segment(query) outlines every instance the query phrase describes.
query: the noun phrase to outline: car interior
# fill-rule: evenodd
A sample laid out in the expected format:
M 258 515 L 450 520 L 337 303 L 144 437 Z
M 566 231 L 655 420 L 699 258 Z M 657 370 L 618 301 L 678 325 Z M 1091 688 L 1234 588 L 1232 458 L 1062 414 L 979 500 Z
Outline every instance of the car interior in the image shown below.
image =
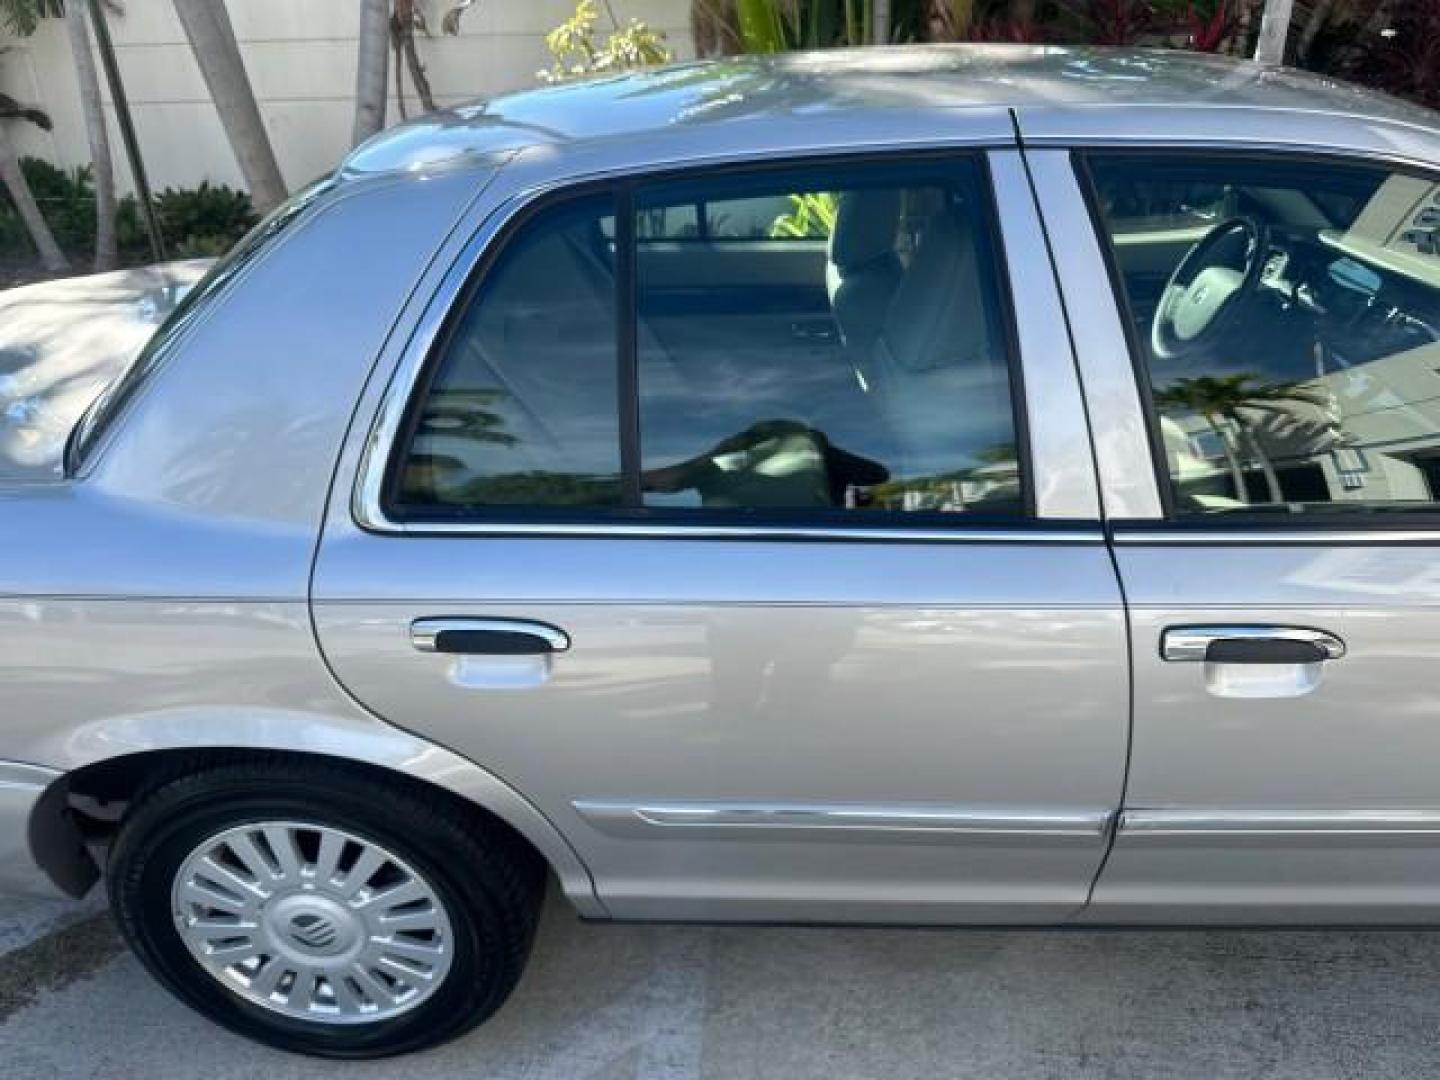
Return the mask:
M 657 510 L 917 510 L 1015 514 L 1021 504 L 1005 325 L 985 207 L 971 184 L 908 186 L 871 184 L 797 195 L 772 183 L 768 190 L 659 190 L 637 205 L 635 287 L 643 506 Z M 615 229 L 605 206 L 579 206 L 536 222 L 513 240 L 452 332 L 423 409 L 400 482 L 400 506 L 615 506 L 620 496 L 615 347 Z
M 1440 224 L 1440 184 L 1371 167 L 1284 163 L 1262 160 L 1141 159 L 1120 155 L 1089 164 L 1155 404 L 1168 464 L 1181 512 L 1414 507 L 1440 497 L 1440 382 L 1440 260 L 1434 227 Z

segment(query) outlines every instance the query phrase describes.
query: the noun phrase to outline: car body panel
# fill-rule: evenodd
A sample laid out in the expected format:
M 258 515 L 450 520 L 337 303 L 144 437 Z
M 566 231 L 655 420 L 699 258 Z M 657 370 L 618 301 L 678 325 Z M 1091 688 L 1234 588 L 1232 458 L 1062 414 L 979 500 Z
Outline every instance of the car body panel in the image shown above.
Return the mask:
M 170 511 L 281 528 L 297 527 L 312 535 L 322 513 L 325 490 L 350 414 L 336 402 L 353 401 L 410 291 L 457 216 L 494 175 L 491 171 L 468 169 L 434 176 L 423 184 L 382 180 L 339 186 L 303 212 L 306 218 L 282 231 L 265 254 L 228 287 L 228 294 L 188 330 L 181 346 L 190 362 L 161 365 L 85 467 L 86 479 L 96 489 Z M 214 392 L 214 369 L 245 374 L 228 380 L 224 396 Z M 302 584 L 286 587 L 284 595 L 304 595 Z
M 587 873 L 567 843 L 524 798 L 474 764 L 373 718 L 338 689 L 316 653 L 306 600 L 312 555 L 329 478 L 359 390 L 407 295 L 460 213 L 494 174 L 478 163 L 405 185 L 386 178 L 351 184 L 337 201 L 319 205 L 319 221 L 250 268 L 181 344 L 186 353 L 165 363 L 103 441 L 83 478 L 0 485 L 0 632 L 8 706 L 3 755 L 40 763 L 56 776 L 137 753 L 190 748 L 265 749 L 319 754 L 385 767 L 449 789 L 497 813 L 543 851 L 581 912 L 602 916 Z M 287 307 L 285 347 L 273 348 L 275 322 L 265 314 L 278 291 Z M 221 394 L 210 385 L 216 372 L 239 374 Z M 327 314 L 338 309 L 350 315 L 337 323 Z
M 450 275 L 406 350 L 396 351 L 392 385 L 374 401 L 375 428 L 354 434 L 342 464 L 316 568 L 313 597 L 319 641 L 341 681 L 375 712 L 480 761 L 527 793 L 578 845 L 608 909 L 618 917 L 911 921 L 1056 921 L 1083 906 L 1118 803 L 1128 696 L 1119 595 L 1101 535 L 1084 414 L 1051 275 L 1014 276 L 1024 382 L 1037 387 L 1026 418 L 1044 522 L 1014 530 L 737 529 L 497 525 L 403 526 L 384 520 L 377 484 L 405 402 L 440 321 L 478 257 L 511 216 L 549 187 L 544 154 L 520 154 L 485 198 L 500 205 Z M 542 665 L 418 654 L 408 639 L 413 620 L 441 616 L 520 618 L 562 628 L 574 647 Z M 1017 152 L 992 153 L 1005 251 L 1012 262 L 1044 258 L 1044 242 Z M 953 120 L 945 138 L 960 148 L 998 137 L 984 112 Z M 566 155 L 587 178 L 612 170 L 617 147 L 607 142 Z M 647 809 L 679 803 L 686 819 L 650 829 Z M 724 161 L 773 161 L 775 151 L 748 145 Z M 764 811 L 770 824 L 747 832 L 745 822 Z
M 1131 604 L 1136 710 L 1125 815 L 1087 917 L 1120 921 L 1146 919 L 1268 922 L 1323 921 L 1417 921 L 1440 900 L 1440 782 L 1432 763 L 1440 752 L 1440 694 L 1431 675 L 1440 659 L 1440 611 L 1434 583 L 1438 538 L 1417 546 L 1389 546 L 1377 535 L 1363 544 L 1278 544 L 1263 532 L 1242 543 L 1152 543 L 1137 535 L 1118 544 L 1116 556 Z M 1159 636 L 1168 625 L 1232 623 L 1317 627 L 1342 639 L 1346 656 L 1317 666 L 1313 688 L 1261 697 L 1237 696 L 1223 684 L 1225 665 L 1168 663 L 1160 656 Z
M 1180 50 L 994 44 L 875 48 L 726 58 L 722 61 L 673 65 L 660 71 L 621 74 L 463 105 L 398 127 L 353 154 L 348 167 L 361 172 L 402 170 L 417 162 L 536 147 L 552 158 L 609 144 L 644 165 L 647 145 L 665 141 L 694 158 L 713 146 L 736 148 L 748 139 L 761 141 L 753 149 L 788 153 L 812 140 L 800 132 L 849 132 L 827 142 L 833 147 L 866 141 L 887 142 L 887 132 L 913 130 L 917 119 L 931 125 L 925 139 L 937 136 L 934 109 L 970 112 L 1044 109 L 1075 120 L 1070 136 L 1124 133 L 1127 121 L 1161 125 L 1165 116 L 1190 114 L 1211 127 L 1241 119 L 1248 112 L 1286 111 L 1327 126 L 1322 142 L 1344 141 L 1349 119 L 1434 129 L 1433 114 L 1381 94 L 1303 72 Z M 1160 132 L 1161 138 L 1184 138 L 1183 126 Z
M 306 603 L 162 599 L 114 601 L 79 597 L 0 600 L 0 655 L 6 656 L 7 745 L 22 746 L 35 760 L 47 762 L 47 784 L 88 765 L 152 751 L 187 749 L 262 749 L 319 755 L 386 768 L 443 787 L 491 810 L 528 838 L 548 858 L 572 900 L 587 915 L 601 915 L 588 874 L 570 846 L 528 800 L 486 770 L 438 746 L 383 722 L 361 709 L 336 685 L 315 650 Z M 12 802 L 28 794 L 16 788 Z
M 1440 696 L 1431 685 L 1440 634 L 1440 601 L 1435 584 L 1440 531 L 1356 519 L 1355 526 L 1190 524 L 1180 527 L 1165 522 L 1156 470 L 1136 392 L 1136 370 L 1069 150 L 1041 149 L 1027 154 L 1056 247 L 1057 270 L 1071 318 L 1091 416 L 1099 432 L 1097 447 L 1103 497 L 1114 518 L 1113 549 L 1128 603 L 1134 683 L 1134 717 L 1125 800 L 1112 851 L 1082 920 L 1098 922 L 1410 922 L 1431 920 L 1440 890 L 1440 781 L 1430 764 L 1440 749 Z M 1332 633 L 1344 643 L 1345 656 L 1322 664 L 1243 668 L 1217 663 L 1175 663 L 1162 656 L 1161 637 L 1169 627 L 1197 625 L 1301 627 Z M 1387 149 L 1438 156 L 1435 133 L 1407 130 L 1403 140 L 1369 128 L 1352 130 L 1350 143 L 1384 158 Z M 1137 145 L 1177 145 L 1152 125 L 1130 129 Z M 1273 125 L 1271 143 L 1310 138 L 1305 130 Z M 1243 130 L 1231 133 L 1230 147 L 1247 153 Z
M 1239 150 L 1272 148 L 1298 152 L 1314 151 L 1352 153 L 1383 159 L 1406 160 L 1422 164 L 1433 161 L 1438 141 L 1433 118 L 1413 109 L 1360 114 L 1335 113 L 1301 107 L 1170 105 L 1160 108 L 1137 104 L 1102 106 L 1029 106 L 1016 109 L 1017 123 L 1027 147 L 1116 145 L 1209 146 Z
M 345 685 L 377 712 L 489 766 L 530 798 L 571 838 L 594 875 L 606 908 L 623 917 L 1049 922 L 1081 906 L 1104 848 L 1105 827 L 1118 791 L 1124 737 L 1122 627 L 1112 593 L 1061 609 L 985 604 L 968 595 L 955 606 L 907 601 L 887 582 L 857 599 L 855 566 L 868 577 L 903 560 L 918 580 L 971 579 L 975 566 L 1009 562 L 1005 548 L 961 545 L 817 552 L 793 543 L 753 544 L 746 550 L 660 539 L 547 541 L 367 539 L 354 544 L 400 546 L 391 577 L 413 597 L 394 603 L 333 603 L 327 593 L 344 589 L 343 569 L 323 570 L 317 585 L 317 626 L 328 657 Z M 811 818 L 780 836 L 717 835 L 702 823 L 633 833 L 606 828 L 604 807 L 712 803 L 735 815 L 772 805 L 797 813 L 814 802 L 907 819 L 898 829 L 834 831 Z M 417 616 L 478 615 L 534 620 L 563 628 L 574 644 L 539 670 L 517 672 L 515 659 L 418 654 L 406 632 Z M 584 568 L 647 564 L 651 598 L 505 601 L 500 582 L 563 564 Z M 1022 549 L 1037 582 L 1107 581 L 1103 546 Z M 968 816 L 984 834 L 956 832 L 937 844 L 925 820 L 938 812 Z M 790 571 L 815 563 L 810 603 Z M 412 567 L 434 567 L 433 600 Z M 367 553 L 365 580 L 385 576 Z M 906 827 L 932 842 L 910 842 Z
M 43 768 L 25 763 L 0 761 L 0 893 L 53 899 L 65 895 L 37 861 L 31 841 L 30 830 L 33 811 L 48 787 L 63 775 L 59 770 Z

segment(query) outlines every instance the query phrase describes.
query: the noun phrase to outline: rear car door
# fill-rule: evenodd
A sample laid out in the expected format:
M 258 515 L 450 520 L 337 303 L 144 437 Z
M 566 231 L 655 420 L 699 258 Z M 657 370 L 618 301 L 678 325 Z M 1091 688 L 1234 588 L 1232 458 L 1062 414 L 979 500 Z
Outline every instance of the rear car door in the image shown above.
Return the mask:
M 347 450 L 317 562 L 312 598 L 320 643 L 339 680 L 375 713 L 477 761 L 536 805 L 574 845 L 614 917 L 1016 922 L 1060 920 L 1082 907 L 1104 852 L 1124 773 L 1128 695 L 1122 601 L 1102 535 L 1086 422 L 1043 239 L 1018 153 L 1003 150 L 726 166 L 586 185 L 501 207 L 438 289 L 416 335 L 390 358 L 395 374 Z M 684 248 L 697 208 L 718 222 L 748 221 L 733 250 L 717 237 Z
M 1100 392 L 1097 427 L 1121 409 L 1146 420 L 1110 423 L 1116 440 L 1133 439 L 1130 460 L 1101 460 L 1107 487 L 1130 491 L 1133 512 L 1114 515 L 1115 554 L 1130 607 L 1135 686 L 1133 743 L 1125 807 L 1114 847 L 1087 918 L 1286 921 L 1412 921 L 1432 919 L 1440 891 L 1440 692 L 1440 309 L 1440 176 L 1420 167 L 1293 153 L 1223 152 L 1210 148 L 1031 154 L 1071 312 L 1082 312 L 1081 362 Z M 1099 291 L 1113 281 L 1120 313 Z M 1137 374 L 1122 399 L 1131 354 Z M 1169 243 L 1180 233 L 1192 236 L 1183 251 Z M 1139 493 L 1154 481 L 1150 505 Z

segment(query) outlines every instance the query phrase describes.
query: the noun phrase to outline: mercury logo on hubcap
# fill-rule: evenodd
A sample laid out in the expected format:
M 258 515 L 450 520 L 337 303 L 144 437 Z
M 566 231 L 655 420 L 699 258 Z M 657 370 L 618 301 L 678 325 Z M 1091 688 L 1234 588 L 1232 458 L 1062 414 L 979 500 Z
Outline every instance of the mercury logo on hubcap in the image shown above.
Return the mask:
M 313 914 L 301 914 L 291 921 L 289 933 L 292 938 L 299 945 L 317 950 L 324 950 L 333 946 L 337 939 L 337 931 L 333 924 L 322 916 Z

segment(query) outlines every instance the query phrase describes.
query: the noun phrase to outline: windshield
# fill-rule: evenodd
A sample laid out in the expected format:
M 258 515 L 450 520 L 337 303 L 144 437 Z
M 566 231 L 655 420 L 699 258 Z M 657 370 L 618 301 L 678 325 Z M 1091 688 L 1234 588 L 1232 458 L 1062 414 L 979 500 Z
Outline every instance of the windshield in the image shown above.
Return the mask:
M 274 239 L 311 204 L 330 184 L 328 177 L 303 190 L 263 220 L 183 296 L 133 361 L 95 400 L 71 433 L 64 453 L 64 472 L 71 476 L 87 457 L 103 432 L 168 356 L 172 346 L 199 317 L 208 306 L 208 301 L 222 292 L 227 284 L 269 249 Z

